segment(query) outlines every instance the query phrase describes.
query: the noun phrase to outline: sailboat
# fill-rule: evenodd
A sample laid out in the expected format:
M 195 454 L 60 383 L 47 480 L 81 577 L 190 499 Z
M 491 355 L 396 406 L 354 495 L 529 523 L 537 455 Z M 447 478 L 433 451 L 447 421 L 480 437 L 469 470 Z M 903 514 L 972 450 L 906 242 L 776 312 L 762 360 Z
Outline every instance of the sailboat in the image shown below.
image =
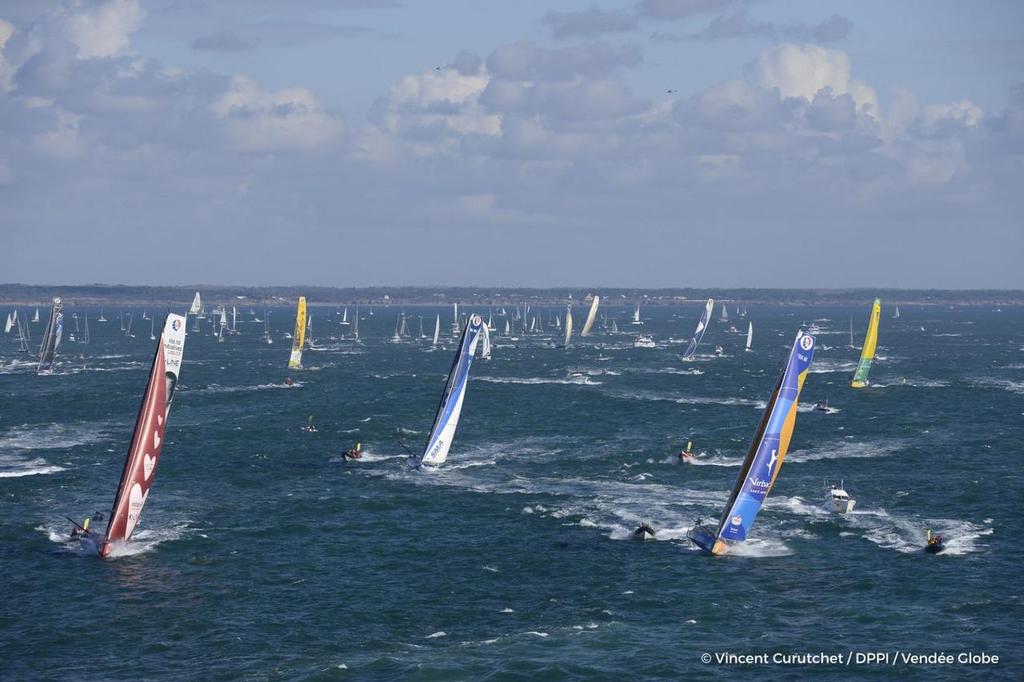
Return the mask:
M 125 330 L 125 336 L 130 338 L 134 338 L 134 334 L 132 334 L 131 330 L 133 319 L 133 313 L 130 313 L 129 315 L 127 328 Z
M 799 396 L 813 359 L 815 338 L 800 331 L 797 335 L 788 358 L 785 369 L 775 386 L 742 466 L 728 502 L 716 527 L 697 525 L 688 532 L 687 537 L 704 550 L 716 556 L 726 552 L 730 542 L 742 542 L 747 538 L 764 501 L 774 484 L 787 452 L 795 425 Z
M 460 320 L 458 310 L 458 302 L 453 303 L 453 313 L 452 334 L 457 335 L 460 329 L 459 322 Z
M 849 345 L 848 347 L 852 349 L 855 348 L 855 345 L 853 329 L 853 316 L 851 313 L 850 317 L 849 336 Z
M 73 313 L 73 319 L 75 323 L 75 333 L 79 333 L 80 332 L 79 323 L 79 319 L 77 313 Z
M 200 293 L 197 291 L 194 296 L 192 303 L 187 313 L 196 316 L 200 316 L 202 311 L 202 306 Z
M 118 545 L 129 541 L 138 523 L 149 493 L 166 434 L 167 419 L 180 373 L 186 332 L 186 317 L 169 313 L 166 318 L 161 337 L 157 346 L 149 378 L 139 411 L 133 435 L 105 533 L 102 538 L 87 530 L 79 536 L 83 546 L 103 558 L 108 558 Z
M 270 316 L 272 311 L 267 310 L 264 320 L 265 328 L 264 338 L 264 342 L 268 345 L 272 345 L 273 343 L 270 330 Z
M 295 330 L 292 348 L 288 366 L 291 368 L 301 368 L 302 350 L 303 352 L 306 324 L 306 299 L 303 295 L 298 298 L 296 317 Z
M 81 343 L 90 344 L 90 335 L 88 314 L 86 313 L 84 317 L 84 335 Z
M 727 306 L 725 303 L 722 303 L 720 321 L 725 322 L 729 321 Z
M 616 320 L 612 318 L 610 330 L 612 334 L 617 334 L 619 331 Z
M 567 348 L 570 342 L 573 329 L 573 321 L 571 309 L 571 303 L 567 304 L 565 316 L 564 333 L 563 347 Z
M 228 321 L 226 312 L 226 308 L 222 307 L 220 311 L 219 320 L 219 336 L 222 336 L 224 330 L 228 325 Z
M 401 343 L 402 339 L 401 333 L 402 319 L 402 314 L 400 313 L 396 320 L 396 324 L 394 332 L 391 338 L 391 343 Z
M 151 322 L 151 331 L 150 338 L 151 342 L 156 340 L 155 331 L 155 321 L 152 317 L 150 320 Z
M 690 359 L 694 354 L 707 329 L 714 307 L 714 298 L 709 298 L 705 305 L 705 309 L 698 323 L 696 330 L 683 356 L 683 359 Z
M 594 297 L 584 325 L 580 335 L 584 337 L 588 336 L 591 330 L 593 324 L 596 318 L 600 300 L 599 296 L 595 295 Z
M 879 321 L 881 308 L 880 299 L 875 298 L 873 304 L 867 332 L 865 337 L 859 362 L 850 387 L 861 388 L 869 385 L 868 375 L 876 352 Z
M 352 322 L 352 335 L 354 340 L 358 343 L 360 342 L 359 331 L 358 322 L 359 324 L 359 309 L 357 305 L 356 307 Z
M 37 370 L 37 374 L 46 375 L 52 374 L 53 365 L 56 352 L 61 342 L 63 327 L 63 305 L 60 297 L 53 297 L 50 316 L 43 337 L 39 352 Z
M 504 330 L 504 334 L 502 334 L 506 337 L 510 337 L 511 335 L 511 330 L 510 321 L 506 318 Z
M 4 329 L 4 333 L 10 333 L 15 323 L 14 319 L 12 318 L 12 314 L 9 312 L 7 316 Z
M 35 308 L 34 315 L 31 321 L 34 323 L 38 323 L 40 320 L 39 309 L 37 308 L 39 307 Z
M 119 314 L 120 326 L 120 330 L 123 334 L 125 331 L 125 329 L 123 312 L 122 310 Z
M 29 336 L 28 326 L 24 321 L 24 317 L 22 317 L 17 320 L 17 326 L 19 338 L 19 350 L 22 352 L 29 353 L 29 344 L 28 346 Z
M 446 459 L 455 434 L 465 395 L 469 372 L 478 345 L 482 339 L 481 358 L 489 359 L 491 350 L 489 333 L 480 316 L 474 313 L 466 323 L 430 433 L 423 454 L 411 462 L 418 468 L 433 468 L 442 464 Z
M 340 321 L 340 325 L 347 326 L 351 325 L 348 319 L 348 311 L 347 306 L 344 309 L 342 320 Z
M 633 325 L 641 325 L 643 324 L 640 318 L 640 308 L 639 304 L 637 304 L 634 311 L 631 323 Z
M 900 317 L 900 311 L 898 305 L 896 305 L 894 310 L 893 319 L 899 319 Z
M 105 323 L 109 320 L 107 320 L 104 315 L 103 309 L 101 306 L 101 311 L 99 316 L 97 320 L 100 323 Z
M 432 342 L 431 346 L 435 347 L 438 345 L 440 332 L 440 317 L 438 313 L 435 321 L 435 325 Z
M 748 322 L 748 328 L 745 349 L 746 352 L 751 352 L 752 348 L 753 329 L 752 322 Z
M 232 309 L 231 324 L 229 332 L 230 334 L 235 335 L 239 334 L 237 327 L 237 308 L 233 304 Z

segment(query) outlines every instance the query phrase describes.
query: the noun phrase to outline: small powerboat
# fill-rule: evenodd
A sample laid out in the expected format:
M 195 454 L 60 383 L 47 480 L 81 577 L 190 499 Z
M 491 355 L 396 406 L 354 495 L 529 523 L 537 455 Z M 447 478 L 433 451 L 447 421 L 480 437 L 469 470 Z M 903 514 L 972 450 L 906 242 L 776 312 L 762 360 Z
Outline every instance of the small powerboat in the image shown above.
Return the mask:
M 651 540 L 655 539 L 655 531 L 649 523 L 643 521 L 633 532 L 632 539 L 644 541 L 645 540 Z
M 926 544 L 924 548 L 925 551 L 932 554 L 938 554 L 945 550 L 944 537 L 940 534 L 933 534 L 930 528 L 927 532 Z
M 343 453 L 343 456 L 346 461 L 360 460 L 362 456 L 362 452 L 361 443 L 357 443 L 354 448 L 348 450 Z
M 686 448 L 679 453 L 678 457 L 681 462 L 689 462 L 695 459 L 695 456 L 692 450 L 692 441 L 688 441 Z
M 578 384 L 590 384 L 590 377 L 582 372 L 572 372 L 567 376 L 567 381 Z
M 639 335 L 634 342 L 634 348 L 646 348 L 644 349 L 656 348 L 656 344 L 653 338 L 649 335 Z
M 828 413 L 829 411 L 827 397 L 824 401 L 819 401 L 814 405 L 813 410 L 817 412 Z
M 722 346 L 718 345 L 716 345 L 715 350 L 715 355 L 720 356 L 724 355 L 724 350 Z
M 826 505 L 831 511 L 842 514 L 848 513 L 854 509 L 856 501 L 848 495 L 847 491 L 845 491 L 843 481 L 838 484 L 831 484 L 826 481 Z

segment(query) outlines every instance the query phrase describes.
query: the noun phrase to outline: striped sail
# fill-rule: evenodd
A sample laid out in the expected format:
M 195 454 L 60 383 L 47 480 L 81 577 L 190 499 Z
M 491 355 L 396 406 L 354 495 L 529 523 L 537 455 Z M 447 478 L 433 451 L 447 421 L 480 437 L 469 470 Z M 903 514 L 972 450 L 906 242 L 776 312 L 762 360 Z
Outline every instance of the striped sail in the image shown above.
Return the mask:
M 165 438 L 166 421 L 179 376 L 185 339 L 186 317 L 169 313 L 166 318 L 152 365 L 149 379 L 139 412 L 131 444 L 126 459 L 121 479 L 110 516 L 104 540 L 98 551 L 105 558 L 110 555 L 113 543 L 128 541 L 137 525 L 148 496 Z
M 40 348 L 37 369 L 38 374 L 51 374 L 55 355 L 61 341 L 63 324 L 63 305 L 60 297 L 55 297 L 52 302 L 52 306 L 50 315 Z
M 876 298 L 873 303 L 870 319 L 860 358 L 851 386 L 855 388 L 866 387 L 869 383 L 868 376 L 876 350 L 881 307 L 880 299 Z
M 709 298 L 705 304 L 705 308 L 694 334 L 683 356 L 685 358 L 689 358 L 693 356 L 698 346 L 704 335 L 712 315 L 714 307 L 714 298 Z
M 289 368 L 301 368 L 302 353 L 304 345 L 306 326 L 306 298 L 301 295 L 298 299 L 295 328 L 290 359 L 288 364 Z
M 712 554 L 720 554 L 726 551 L 728 541 L 741 542 L 747 538 L 759 511 L 775 482 L 787 452 L 795 425 L 798 399 L 814 355 L 815 338 L 800 331 L 797 335 L 787 361 L 786 367 L 771 396 L 741 469 L 731 495 L 716 529 L 700 526 L 692 529 L 688 535 L 693 542 Z
M 591 307 L 580 335 L 584 337 L 588 336 L 596 319 L 600 300 L 600 296 L 594 295 Z
M 466 392 L 469 372 L 478 343 L 482 342 L 481 357 L 490 358 L 490 342 L 489 333 L 480 316 L 473 313 L 467 322 L 460 341 L 424 452 L 417 462 L 417 466 L 436 467 L 446 460 L 457 426 Z

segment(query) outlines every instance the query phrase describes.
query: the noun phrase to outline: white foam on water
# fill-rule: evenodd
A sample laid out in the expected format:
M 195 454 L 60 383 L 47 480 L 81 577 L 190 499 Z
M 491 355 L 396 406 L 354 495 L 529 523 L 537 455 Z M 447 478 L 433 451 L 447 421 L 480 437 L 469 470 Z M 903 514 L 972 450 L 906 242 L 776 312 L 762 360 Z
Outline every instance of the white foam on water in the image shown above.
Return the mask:
M 504 377 L 476 376 L 471 378 L 475 380 L 493 383 L 530 385 L 547 384 L 590 386 L 602 385 L 603 382 L 590 380 L 589 378 L 585 381 L 566 379 L 560 379 L 536 377 L 521 378 L 515 377 Z
M 887 457 L 896 453 L 906 445 L 905 441 L 897 439 L 855 442 L 851 441 L 840 441 L 824 446 L 814 448 L 791 451 L 786 458 L 786 462 L 798 463 L 822 460 L 853 458 L 864 458 Z
M 162 543 L 180 539 L 188 533 L 187 522 L 180 522 L 179 524 L 171 527 L 143 529 L 134 533 L 130 541 L 112 544 L 108 559 L 112 559 L 135 556 L 152 551 Z
M 808 372 L 814 374 L 827 373 L 852 373 L 857 367 L 857 361 L 844 361 L 825 359 L 816 359 L 812 364 Z
M 25 460 L 14 457 L 0 455 L 0 478 L 13 478 L 37 475 L 45 475 L 65 471 L 64 467 L 48 464 L 43 458 L 36 458 Z
M 447 637 L 447 633 L 444 631 L 437 631 L 424 637 L 427 639 L 431 639 L 443 637 Z
M 995 388 L 1001 388 L 1007 391 L 1018 394 L 1024 394 L 1024 381 L 1016 381 L 1008 379 L 989 377 L 980 377 L 971 382 L 976 386 Z
M 629 400 L 640 400 L 673 402 L 678 404 L 697 405 L 716 405 L 752 407 L 763 410 L 766 406 L 766 401 L 734 397 L 681 396 L 677 393 L 673 394 L 668 394 L 649 391 L 634 391 L 615 390 L 606 392 L 608 396 Z
M 295 381 L 291 385 L 283 383 L 267 383 L 254 385 L 236 386 L 223 386 L 216 384 L 211 384 L 203 388 L 191 389 L 186 387 L 182 390 L 192 393 L 198 393 L 219 394 L 277 389 L 290 389 L 299 388 L 303 386 L 302 382 Z

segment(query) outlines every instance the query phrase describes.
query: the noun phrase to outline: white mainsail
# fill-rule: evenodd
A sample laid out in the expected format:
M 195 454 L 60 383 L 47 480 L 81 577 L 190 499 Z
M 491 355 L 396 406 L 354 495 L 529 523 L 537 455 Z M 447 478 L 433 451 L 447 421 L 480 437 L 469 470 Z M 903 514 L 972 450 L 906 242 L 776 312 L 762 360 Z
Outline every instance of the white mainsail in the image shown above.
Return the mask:
M 636 305 L 631 324 L 636 325 L 641 325 L 642 323 L 640 317 L 640 305 Z
M 724 322 L 729 320 L 728 315 L 727 307 L 725 303 L 722 304 L 720 320 Z
M 747 334 L 745 350 L 749 352 L 752 350 L 752 345 L 753 329 L 752 322 L 748 322 L 748 330 Z
M 435 326 L 432 341 L 432 346 L 437 346 L 439 341 L 440 329 L 440 315 L 438 314 L 435 321 Z
M 596 320 L 600 300 L 600 296 L 594 295 L 592 303 L 586 320 L 580 335 L 584 337 L 588 336 L 595 320 Z
M 571 304 L 567 306 L 565 317 L 565 332 L 563 346 L 568 347 L 571 338 L 573 327 L 573 320 L 571 310 Z
M 4 331 L 6 333 L 10 333 L 14 325 L 14 321 L 12 317 L 11 313 L 8 313 L 6 320 Z
M 416 466 L 437 467 L 446 460 L 458 423 L 467 387 L 469 370 L 472 363 L 478 343 L 482 340 L 481 356 L 485 359 L 490 357 L 490 344 L 489 333 L 480 316 L 472 313 L 467 322 L 447 380 L 446 384 L 424 452 L 414 463 Z
M 197 291 L 194 297 L 188 313 L 192 315 L 199 315 L 202 309 L 201 299 L 200 292 Z

